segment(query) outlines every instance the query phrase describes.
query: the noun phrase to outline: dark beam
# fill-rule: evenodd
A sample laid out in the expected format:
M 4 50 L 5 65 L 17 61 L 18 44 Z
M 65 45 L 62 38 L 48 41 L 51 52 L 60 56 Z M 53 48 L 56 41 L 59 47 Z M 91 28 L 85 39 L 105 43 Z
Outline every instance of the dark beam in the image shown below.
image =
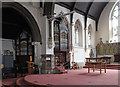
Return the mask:
M 89 11 L 92 5 L 94 0 L 91 2 L 90 3 L 87 9 L 85 16 L 85 29 L 87 26 L 87 20 Z
M 49 18 L 54 15 L 54 8 L 55 2 L 44 2 L 44 11 L 43 16 L 45 16 L 45 15 Z
M 71 10 L 72 8 L 73 7 L 63 2 L 57 2 L 54 4 L 57 4 L 66 8 Z
M 73 6 L 72 10 L 75 10 L 76 4 L 78 2 L 74 2 L 72 8 Z

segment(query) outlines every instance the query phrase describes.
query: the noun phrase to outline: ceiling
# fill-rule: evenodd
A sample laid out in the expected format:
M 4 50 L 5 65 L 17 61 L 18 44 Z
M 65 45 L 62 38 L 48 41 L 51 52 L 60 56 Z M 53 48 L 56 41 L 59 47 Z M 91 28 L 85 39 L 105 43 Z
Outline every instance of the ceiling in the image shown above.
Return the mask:
M 109 0 L 104 1 L 106 2 L 96 2 L 93 0 L 89 0 L 89 2 L 56 2 L 56 4 L 58 4 L 71 10 L 72 12 L 73 10 L 76 11 L 78 13 L 79 13 L 93 19 L 93 20 L 98 21 L 101 13 L 102 12 L 104 8 L 107 4 L 109 1 Z
M 57 4 L 70 10 L 70 11 L 74 11 L 85 16 L 85 24 L 84 22 L 86 28 L 87 23 L 87 19 L 88 17 L 96 21 L 96 31 L 97 29 L 97 25 L 101 14 L 104 8 L 108 3 L 110 0 L 100 0 L 104 2 L 101 2 L 99 1 L 98 3 L 98 0 L 69 0 L 72 2 L 65 2 L 65 0 L 64 1 L 62 0 L 57 0 L 57 2 L 53 3 L 55 2 L 45 2 L 44 7 L 44 15 L 54 15 L 54 8 L 53 8 L 55 3 L 56 4 Z M 71 22 L 72 24 L 73 15 L 71 17 Z M 80 2 L 81 1 L 83 2 Z
M 96 21 L 98 21 L 101 13 L 102 12 L 104 8 L 107 4 L 109 1 L 110 0 L 106 0 L 106 2 L 58 2 L 56 3 L 71 10 L 73 10 L 83 15 L 86 15 Z

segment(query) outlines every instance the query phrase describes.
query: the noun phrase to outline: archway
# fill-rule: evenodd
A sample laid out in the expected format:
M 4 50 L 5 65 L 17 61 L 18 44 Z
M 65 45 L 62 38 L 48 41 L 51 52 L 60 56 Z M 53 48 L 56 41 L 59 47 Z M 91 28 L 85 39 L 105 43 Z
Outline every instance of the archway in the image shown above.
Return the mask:
M 27 67 L 27 62 L 25 61 L 29 61 L 31 55 L 33 57 L 32 61 L 34 61 L 34 45 L 33 47 L 32 42 L 38 42 L 42 43 L 41 37 L 40 30 L 34 18 L 30 12 L 24 7 L 20 4 L 15 2 L 3 2 L 2 5 L 2 38 L 6 39 L 11 41 L 11 46 L 14 45 L 13 48 L 13 52 L 14 50 L 13 54 L 15 58 L 14 59 L 17 63 L 16 62 L 17 66 L 20 65 L 20 67 Z M 12 51 L 7 48 L 8 50 L 6 51 Z M 7 54 L 8 57 L 8 55 L 10 56 L 11 54 Z
M 34 18 L 30 12 L 24 7 L 20 4 L 16 2 L 3 2 L 2 5 L 3 10 L 4 8 L 7 9 L 8 8 L 9 10 L 9 8 L 14 10 L 18 12 L 25 20 L 29 25 L 27 26 L 29 26 L 33 37 L 33 41 L 37 41 L 42 43 L 42 40 L 39 28 Z

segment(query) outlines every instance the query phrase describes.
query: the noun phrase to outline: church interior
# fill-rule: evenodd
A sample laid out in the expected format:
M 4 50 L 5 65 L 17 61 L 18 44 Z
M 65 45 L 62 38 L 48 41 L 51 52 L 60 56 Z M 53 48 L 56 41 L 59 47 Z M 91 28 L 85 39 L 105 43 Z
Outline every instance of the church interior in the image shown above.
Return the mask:
M 3 87 L 119 87 L 120 83 L 119 84 L 120 56 L 120 0 L 108 0 L 104 1 L 104 0 L 99 1 L 95 0 L 89 0 L 85 1 L 81 0 L 66 1 L 56 0 L 47 1 L 43 0 L 36 2 L 32 0 L 29 2 L 22 2 L 15 0 L 12 2 L 0 2 L 0 13 L 1 18 L 0 22 L 1 26 L 0 35 L 0 86 Z

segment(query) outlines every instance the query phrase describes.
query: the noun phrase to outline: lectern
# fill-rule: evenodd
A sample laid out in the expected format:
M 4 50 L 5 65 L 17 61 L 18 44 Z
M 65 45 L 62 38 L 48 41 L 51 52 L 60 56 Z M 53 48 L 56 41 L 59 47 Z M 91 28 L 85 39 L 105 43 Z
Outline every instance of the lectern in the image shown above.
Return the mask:
M 27 61 L 28 65 L 28 72 L 29 74 L 33 74 L 34 72 L 34 62 L 32 62 L 32 56 L 30 56 L 30 61 Z
M 34 62 L 28 61 L 27 60 L 28 66 L 28 72 L 29 74 L 33 74 L 34 72 Z

